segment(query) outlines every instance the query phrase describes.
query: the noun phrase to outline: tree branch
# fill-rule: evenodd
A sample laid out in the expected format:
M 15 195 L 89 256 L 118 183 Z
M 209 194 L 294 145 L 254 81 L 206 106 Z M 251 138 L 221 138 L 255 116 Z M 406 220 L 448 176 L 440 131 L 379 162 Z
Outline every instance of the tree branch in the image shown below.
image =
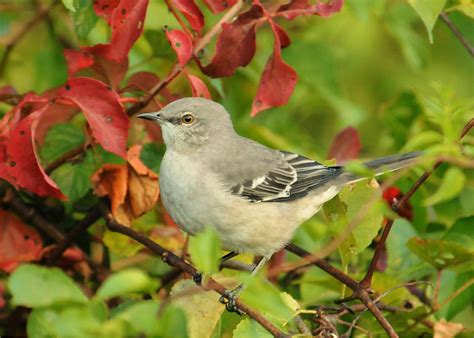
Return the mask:
M 454 24 L 449 18 L 449 17 L 446 12 L 441 12 L 440 16 L 442 20 L 450 29 L 469 53 L 471 57 L 474 57 L 474 48 L 467 39 Z
M 151 102 L 157 94 L 173 80 L 182 72 L 183 68 L 176 63 L 175 64 L 166 77 L 152 88 L 149 95 L 139 102 L 129 108 L 127 111 L 128 116 L 131 116 L 137 113 Z M 194 55 L 198 55 L 201 51 L 212 39 L 216 35 L 221 31 L 222 24 L 229 21 L 235 17 L 242 7 L 244 2 L 243 0 L 239 0 L 211 29 L 205 35 L 195 46 L 193 52 Z M 188 63 L 192 60 L 190 59 Z
M 380 239 L 377 243 L 376 249 L 373 257 L 366 274 L 360 283 L 361 287 L 365 289 L 370 288 L 372 281 L 373 274 L 381 254 L 385 245 L 386 240 L 388 236 L 393 225 L 394 219 L 389 219 L 386 224 L 384 228 Z M 443 162 L 439 161 L 434 165 L 432 170 L 426 172 L 417 180 L 403 197 L 395 203 L 392 207 L 393 211 L 397 212 L 407 204 L 409 200 L 420 187 L 431 175 Z M 460 135 L 460 141 L 474 126 L 474 118 L 472 118 L 464 127 Z
M 107 228 L 111 231 L 120 233 L 139 242 L 155 254 L 161 257 L 162 260 L 169 265 L 174 267 L 191 275 L 195 281 L 200 280 L 200 274 L 195 267 L 185 261 L 170 251 L 167 250 L 146 236 L 136 231 L 117 222 L 112 216 L 109 207 L 102 200 L 99 205 L 102 215 L 106 222 Z M 261 314 L 245 304 L 239 299 L 237 299 L 236 304 L 237 308 L 245 313 L 250 317 L 256 321 L 269 332 L 276 337 L 288 337 L 288 335 L 282 332 Z M 223 295 L 226 290 L 224 286 L 211 278 L 209 278 L 206 286 Z

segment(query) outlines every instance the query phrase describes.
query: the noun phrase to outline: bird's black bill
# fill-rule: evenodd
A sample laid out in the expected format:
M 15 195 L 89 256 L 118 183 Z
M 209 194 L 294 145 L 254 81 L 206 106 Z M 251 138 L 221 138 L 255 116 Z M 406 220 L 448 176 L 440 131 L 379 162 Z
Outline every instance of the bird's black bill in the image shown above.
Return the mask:
M 157 117 L 157 113 L 143 113 L 136 116 L 136 117 L 141 119 L 150 120 L 154 121 L 158 119 Z

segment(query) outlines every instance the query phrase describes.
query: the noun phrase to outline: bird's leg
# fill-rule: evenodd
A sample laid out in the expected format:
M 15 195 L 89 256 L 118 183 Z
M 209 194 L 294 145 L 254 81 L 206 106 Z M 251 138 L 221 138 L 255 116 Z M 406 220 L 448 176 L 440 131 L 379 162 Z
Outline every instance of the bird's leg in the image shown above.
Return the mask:
M 219 266 L 219 270 L 222 270 L 223 268 L 222 264 L 228 260 L 232 259 L 232 258 L 237 256 L 239 253 L 235 251 L 232 251 L 224 255 L 221 259 Z
M 243 282 L 239 286 L 232 290 L 226 290 L 219 300 L 222 303 L 226 305 L 226 309 L 230 312 L 236 312 L 241 315 L 245 314 L 236 307 L 236 300 L 244 290 L 246 286 Z M 270 258 L 272 256 L 263 256 L 258 263 L 254 268 L 251 273 L 251 277 L 255 276 L 263 267 Z

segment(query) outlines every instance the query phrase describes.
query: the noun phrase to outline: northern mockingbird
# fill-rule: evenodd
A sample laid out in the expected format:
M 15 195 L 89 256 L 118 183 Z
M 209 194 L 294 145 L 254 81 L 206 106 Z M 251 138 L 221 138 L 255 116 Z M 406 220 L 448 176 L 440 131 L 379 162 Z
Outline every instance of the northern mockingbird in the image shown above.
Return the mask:
M 202 98 L 184 98 L 171 103 L 158 112 L 143 113 L 136 116 L 160 124 L 166 149 L 160 168 L 160 192 L 163 204 L 173 219 L 183 230 L 192 235 L 204 229 L 207 224 L 213 226 L 219 235 L 224 248 L 231 251 L 226 257 L 232 257 L 241 252 L 251 253 L 263 257 L 254 270 L 258 271 L 273 254 L 289 242 L 298 226 L 318 212 L 324 203 L 333 198 L 343 186 L 362 179 L 344 170 L 342 166 L 327 166 L 295 153 L 271 149 L 263 145 L 237 134 L 228 113 L 221 104 Z M 364 163 L 367 167 L 379 173 L 398 169 L 411 163 L 418 154 L 413 153 L 405 155 L 387 157 Z

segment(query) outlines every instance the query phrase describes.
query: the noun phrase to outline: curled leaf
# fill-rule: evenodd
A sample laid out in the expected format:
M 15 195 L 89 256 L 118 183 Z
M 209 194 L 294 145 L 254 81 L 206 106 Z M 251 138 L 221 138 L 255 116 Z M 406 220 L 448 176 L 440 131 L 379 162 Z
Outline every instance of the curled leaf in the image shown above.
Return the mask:
M 180 30 L 174 30 L 170 31 L 166 31 L 166 36 L 170 44 L 177 55 L 179 66 L 184 67 L 190 59 L 193 51 L 191 38 L 184 32 Z
M 192 29 L 200 33 L 204 24 L 204 17 L 198 6 L 195 4 L 194 0 L 173 0 L 173 5 L 182 13 L 189 23 Z
M 118 100 L 119 96 L 102 82 L 89 78 L 79 78 L 70 79 L 59 91 L 58 95 L 71 100 L 82 110 L 91 128 L 94 137 L 106 150 L 126 158 L 126 142 L 128 134 L 128 118 Z
M 139 157 L 141 146 L 135 145 L 127 153 L 128 165 L 106 164 L 95 173 L 91 178 L 95 193 L 99 196 L 108 196 L 111 201 L 111 210 L 115 219 L 122 224 L 130 226 L 133 219 L 152 209 L 158 199 L 159 193 L 158 176 L 143 164 Z
M 205 83 L 199 78 L 198 77 L 188 73 L 185 73 L 192 90 L 192 95 L 195 97 L 202 97 L 207 99 L 211 99 L 211 95 Z

